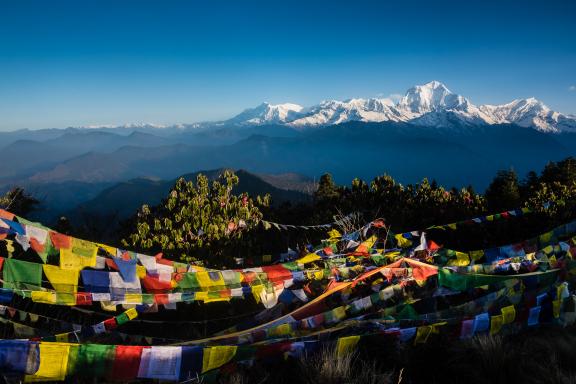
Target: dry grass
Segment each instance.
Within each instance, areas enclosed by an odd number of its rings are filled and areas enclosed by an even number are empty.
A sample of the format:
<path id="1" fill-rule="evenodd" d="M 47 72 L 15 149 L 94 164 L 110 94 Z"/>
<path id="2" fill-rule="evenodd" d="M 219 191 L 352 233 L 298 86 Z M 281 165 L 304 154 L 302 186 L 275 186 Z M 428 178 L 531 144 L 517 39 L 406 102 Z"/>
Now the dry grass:
<path id="1" fill-rule="evenodd" d="M 476 384 L 511 383 L 534 384 L 576 384 L 576 329 L 566 329 L 551 328 L 531 331 L 523 334 L 507 337 L 482 335 L 465 341 L 438 338 L 418 347 L 407 345 L 393 345 L 384 342 L 371 345 L 370 349 L 338 357 L 334 349 L 325 349 L 304 358 L 265 364 L 257 363 L 250 367 L 241 369 L 226 377 L 219 377 L 222 384 L 264 383 L 317 384 L 386 384 L 455 383 Z"/>

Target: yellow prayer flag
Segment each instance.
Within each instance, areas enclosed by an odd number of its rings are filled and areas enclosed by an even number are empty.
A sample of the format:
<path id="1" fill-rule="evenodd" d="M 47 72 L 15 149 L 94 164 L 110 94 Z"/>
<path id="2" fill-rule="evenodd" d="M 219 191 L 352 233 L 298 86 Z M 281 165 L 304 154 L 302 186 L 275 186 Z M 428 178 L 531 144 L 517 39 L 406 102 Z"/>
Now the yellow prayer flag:
<path id="1" fill-rule="evenodd" d="M 62 381 L 66 378 L 69 350 L 70 346 L 63 343 L 49 343 L 41 342 L 39 346 L 40 356 L 40 361 L 39 368 L 34 375 L 26 375 L 24 381 L 27 382 L 52 381 Z"/>
<path id="2" fill-rule="evenodd" d="M 436 323 L 431 325 L 431 334 L 439 334 L 439 328 L 442 326 L 447 325 L 447 322 L 439 322 L 441 323 Z"/>
<path id="3" fill-rule="evenodd" d="M 557 261 L 556 257 L 554 256 L 556 255 L 552 255 L 549 259 L 548 261 L 551 267 L 556 267 Z"/>
<path id="4" fill-rule="evenodd" d="M 199 291 L 194 293 L 194 299 L 197 301 L 204 301 L 208 300 L 208 292 L 205 292 Z"/>
<path id="5" fill-rule="evenodd" d="M 96 267 L 96 254 L 92 257 L 86 257 L 75 253 L 70 249 L 60 248 L 60 268 L 67 270 L 74 270 L 79 271 L 86 267 Z"/>
<path id="6" fill-rule="evenodd" d="M 494 215 L 488 215 L 487 217 L 486 215 L 486 220 L 489 221 L 494 221 Z"/>
<path id="7" fill-rule="evenodd" d="M 210 273 L 206 271 L 196 272 L 196 277 L 200 286 L 204 290 L 218 290 L 215 288 L 220 288 L 226 285 L 223 278 L 221 272 L 212 272 Z M 213 281 L 212 277 L 217 277 Z"/>
<path id="8" fill-rule="evenodd" d="M 321 259 L 321 257 L 314 253 L 309 253 L 309 254 L 297 260 L 297 263 L 300 264 L 306 264 L 311 262 L 316 261 Z"/>
<path id="9" fill-rule="evenodd" d="M 140 265 L 136 265 L 136 272 L 139 279 L 142 279 L 146 277 L 146 267 Z"/>
<path id="10" fill-rule="evenodd" d="M 237 346 L 217 346 L 211 347 L 204 348 L 203 353 L 203 358 L 202 373 L 204 373 L 220 367 L 227 363 L 234 358 L 237 350 Z"/>
<path id="11" fill-rule="evenodd" d="M 260 294 L 261 296 L 261 292 L 264 290 L 264 286 L 262 285 L 255 285 L 251 287 L 252 293 L 257 303 L 260 303 L 261 299 Z"/>
<path id="12" fill-rule="evenodd" d="M 221 302 L 225 301 L 228 302 L 230 301 L 230 297 L 207 297 L 204 301 L 204 303 Z"/>
<path id="13" fill-rule="evenodd" d="M 84 257 L 88 259 L 95 259 L 98 249 L 98 244 L 85 240 L 74 238 L 72 238 L 71 245 L 71 251 L 75 254 Z"/>
<path id="14" fill-rule="evenodd" d="M 134 308 L 130 308 L 125 312 L 129 319 L 131 320 L 137 317 L 138 317 L 138 313 L 136 309 Z"/>
<path id="15" fill-rule="evenodd" d="M 33 302 L 43 303 L 50 304 L 56 304 L 57 300 L 56 292 L 46 291 L 32 291 L 31 294 L 31 298 Z"/>
<path id="16" fill-rule="evenodd" d="M 331 240 L 332 239 L 336 239 L 342 237 L 342 236 L 338 230 L 334 229 L 333 229 L 329 231 L 328 234 Z"/>
<path id="17" fill-rule="evenodd" d="M 72 306 L 76 305 L 76 293 L 71 293 L 48 291 L 30 291 L 30 297 L 33 302 L 48 304 L 55 304 Z"/>
<path id="18" fill-rule="evenodd" d="M 346 313 L 344 305 L 333 309 L 332 312 L 336 319 L 341 320 L 345 318 L 346 318 Z"/>
<path id="19" fill-rule="evenodd" d="M 467 253 L 457 251 L 456 254 L 456 259 L 450 259 L 447 265 L 450 266 L 468 266 L 470 263 L 470 259 Z"/>
<path id="20" fill-rule="evenodd" d="M 353 352 L 360 339 L 360 336 L 349 336 L 347 337 L 342 337 L 338 339 L 337 346 L 337 356 L 340 357 Z"/>
<path id="21" fill-rule="evenodd" d="M 559 300 L 555 300 L 552 302 L 553 306 L 553 314 L 554 318 L 559 318 L 560 316 L 562 301 L 561 299 L 557 299 Z"/>
<path id="22" fill-rule="evenodd" d="M 285 323 L 280 325 L 279 325 L 270 329 L 270 334 L 271 336 L 275 336 L 277 337 L 290 335 L 291 331 L 291 327 L 289 323 Z"/>
<path id="23" fill-rule="evenodd" d="M 124 299 L 124 303 L 129 304 L 142 304 L 143 299 L 141 293 L 125 293 Z"/>
<path id="24" fill-rule="evenodd" d="M 111 303 L 113 302 L 108 302 L 102 301 L 99 303 L 101 304 L 101 308 L 105 311 L 111 312 L 115 312 L 116 310 L 116 304 Z"/>
<path id="25" fill-rule="evenodd" d="M 414 344 L 421 344 L 426 343 L 433 329 L 432 326 L 422 326 L 417 328 L 416 336 L 415 339 Z"/>
<path id="26" fill-rule="evenodd" d="M 56 303 L 60 305 L 76 306 L 76 293 L 58 292 L 56 292 Z"/>
<path id="27" fill-rule="evenodd" d="M 398 234 L 394 236 L 396 237 L 395 238 L 399 247 L 402 248 L 407 248 L 411 246 L 413 242 L 403 237 L 402 234 Z"/>
<path id="28" fill-rule="evenodd" d="M 78 285 L 79 275 L 79 270 L 66 270 L 61 268 L 57 266 L 45 264 L 43 266 L 43 270 L 47 277 L 49 281 L 57 292 L 70 293 L 76 293 Z"/>
<path id="29" fill-rule="evenodd" d="M 502 315 L 491 316 L 490 333 L 492 335 L 496 334 L 501 330 L 503 323 L 503 315 Z"/>
<path id="30" fill-rule="evenodd" d="M 452 224 L 447 224 L 447 225 L 450 229 L 455 230 L 457 229 L 457 224 L 455 223 L 450 223 Z"/>
<path id="31" fill-rule="evenodd" d="M 501 308 L 501 312 L 503 317 L 503 324 L 507 324 L 511 323 L 515 320 L 516 314 L 514 305 L 512 305 L 505 307 Z"/>

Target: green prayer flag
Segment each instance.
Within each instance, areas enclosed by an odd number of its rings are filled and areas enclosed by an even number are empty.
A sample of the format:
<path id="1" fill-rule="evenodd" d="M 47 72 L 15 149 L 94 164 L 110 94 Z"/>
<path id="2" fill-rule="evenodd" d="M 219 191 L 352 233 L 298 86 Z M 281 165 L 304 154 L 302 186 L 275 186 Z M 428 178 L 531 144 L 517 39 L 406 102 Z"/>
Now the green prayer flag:
<path id="1" fill-rule="evenodd" d="M 288 262 L 280 264 L 285 268 L 291 271 L 295 271 L 299 270 L 299 267 L 297 262 L 293 261 L 294 262 Z"/>
<path id="2" fill-rule="evenodd" d="M 115 356 L 115 345 L 84 344 L 79 347 L 76 363 L 76 374 L 79 375 L 89 377 L 102 377 L 110 372 Z"/>
<path id="3" fill-rule="evenodd" d="M 19 283 L 26 283 L 37 286 L 41 286 L 42 272 L 42 264 L 33 263 L 25 261 L 10 259 L 5 259 L 3 273 L 3 281 L 4 279 L 3 287 L 11 289 L 21 286 Z"/>
<path id="4" fill-rule="evenodd" d="M 180 274 L 181 278 L 178 282 L 178 288 L 187 289 L 196 289 L 200 288 L 200 285 L 196 276 L 196 273 L 190 272 L 186 273 L 184 273 Z"/>
<path id="5" fill-rule="evenodd" d="M 130 320 L 127 314 L 125 313 L 119 314 L 121 315 L 116 316 L 116 321 L 118 325 L 120 325 L 126 323 Z"/>
<path id="6" fill-rule="evenodd" d="M 68 359 L 67 372 L 67 376 L 70 376 L 76 373 L 76 366 L 78 355 L 78 351 L 80 346 L 77 344 L 71 344 L 69 350 Z"/>
<path id="7" fill-rule="evenodd" d="M 409 304 L 406 304 L 402 309 L 397 315 L 398 320 L 399 319 L 409 319 L 414 320 L 418 319 L 418 314 L 413 307 Z"/>
<path id="8" fill-rule="evenodd" d="M 454 290 L 464 291 L 476 287 L 504 282 L 511 279 L 521 278 L 527 278 L 537 276 L 540 286 L 546 286 L 551 284 L 556 280 L 558 271 L 554 270 L 545 272 L 541 272 L 513 275 L 497 275 L 475 274 L 465 274 L 457 273 L 445 268 L 438 268 L 438 285 L 450 288 Z"/>

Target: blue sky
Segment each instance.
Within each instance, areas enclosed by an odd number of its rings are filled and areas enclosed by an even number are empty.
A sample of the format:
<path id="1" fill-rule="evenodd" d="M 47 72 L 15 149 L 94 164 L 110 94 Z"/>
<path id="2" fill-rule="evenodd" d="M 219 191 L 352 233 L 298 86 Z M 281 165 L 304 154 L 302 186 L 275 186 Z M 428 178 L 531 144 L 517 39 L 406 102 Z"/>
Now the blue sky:
<path id="1" fill-rule="evenodd" d="M 411 86 L 435 79 L 443 82 L 453 91 L 468 97 L 475 103 L 501 103 L 517 98 L 534 96 L 560 112 L 576 114 L 576 2 L 572 0 L 524 1 L 489 0 L 447 1 L 311 1 L 135 1 L 55 1 L 0 0 L 0 130 L 146 122 L 163 124 L 223 119 L 262 102 L 294 102 L 309 106 L 325 99 L 340 99 L 404 93 Z"/>

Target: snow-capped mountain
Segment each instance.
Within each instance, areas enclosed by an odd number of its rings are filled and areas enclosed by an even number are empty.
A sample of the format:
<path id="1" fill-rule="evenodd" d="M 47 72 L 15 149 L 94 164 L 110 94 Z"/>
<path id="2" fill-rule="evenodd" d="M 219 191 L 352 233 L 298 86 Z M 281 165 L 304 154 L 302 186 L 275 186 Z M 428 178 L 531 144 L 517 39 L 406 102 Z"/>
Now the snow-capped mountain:
<path id="1" fill-rule="evenodd" d="M 524 127 L 531 127 L 541 131 L 559 132 L 564 131 L 576 131 L 576 118 L 573 116 L 568 116 L 551 110 L 540 101 L 534 98 L 523 99 L 515 100 L 509 103 L 501 105 L 486 105 L 480 106 L 480 109 L 493 118 L 495 123 L 504 123 L 511 122 Z"/>
<path id="2" fill-rule="evenodd" d="M 226 123 L 231 123 L 245 125 L 278 124 L 284 124 L 295 119 L 304 108 L 300 105 L 289 103 L 274 105 L 265 102 L 254 108 L 244 110 L 243 112 L 231 119 L 226 121 Z"/>
<path id="3" fill-rule="evenodd" d="M 316 106 L 311 107 L 295 119 L 287 124 L 295 128 L 303 128 L 311 126 L 328 125 L 337 124 L 349 121 L 354 121 L 377 122 L 392 120 L 396 121 L 401 117 L 396 115 L 394 108 L 394 103 L 389 99 L 382 99 L 373 98 L 369 99 L 352 99 L 344 101 L 337 101 L 335 100 L 325 101 Z"/>
<path id="4" fill-rule="evenodd" d="M 474 105 L 466 97 L 452 93 L 442 82 L 432 81 L 427 84 L 411 87 L 397 103 L 387 98 L 353 99 L 343 101 L 329 100 L 308 108 L 289 103 L 276 105 L 265 103 L 253 109 L 248 109 L 224 123 L 242 125 L 285 124 L 299 130 L 342 123 L 348 121 L 381 122 L 385 121 L 408 122 L 419 125 L 446 127 L 461 123 L 469 125 L 514 124 L 546 132 L 576 132 L 576 117 L 552 111 L 541 102 L 533 98 L 516 100 L 502 105 Z"/>

